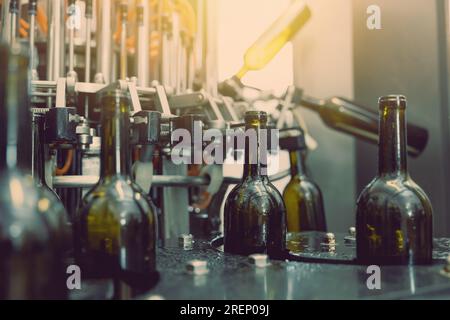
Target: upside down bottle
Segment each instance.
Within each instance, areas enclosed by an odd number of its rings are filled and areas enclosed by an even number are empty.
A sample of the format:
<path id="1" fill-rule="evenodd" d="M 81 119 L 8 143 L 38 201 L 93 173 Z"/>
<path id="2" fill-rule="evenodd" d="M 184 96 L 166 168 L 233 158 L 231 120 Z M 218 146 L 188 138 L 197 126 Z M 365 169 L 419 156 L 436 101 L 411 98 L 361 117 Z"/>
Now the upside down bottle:
<path id="1" fill-rule="evenodd" d="M 250 111 L 245 114 L 246 131 L 244 171 L 242 181 L 229 194 L 225 202 L 224 215 L 224 251 L 236 254 L 247 255 L 255 253 L 265 253 L 274 258 L 282 258 L 285 252 L 286 230 L 286 210 L 280 193 L 270 182 L 267 176 L 266 158 L 268 153 L 263 146 L 264 137 L 267 133 L 267 113 L 258 111 Z"/>
<path id="2" fill-rule="evenodd" d="M 357 204 L 356 224 L 357 258 L 361 263 L 380 264 L 426 264 L 432 261 L 432 207 L 426 194 L 410 177 L 407 170 L 405 114 L 406 106 L 406 100 L 405 96 L 392 95 L 379 98 L 380 121 L 379 126 L 379 167 L 378 174 L 370 184 L 363 190 L 358 199 Z"/>
<path id="3" fill-rule="evenodd" d="M 129 98 L 117 90 L 106 88 L 99 96 L 102 109 L 101 132 L 101 168 L 99 183 L 84 197 L 82 207 L 76 219 L 75 243 L 76 259 L 87 278 L 104 278 L 114 279 L 115 287 L 115 298 L 121 298 L 122 291 L 127 291 L 129 296 L 134 296 L 148 290 L 154 278 L 156 270 L 155 262 L 156 256 L 156 219 L 155 212 L 152 202 L 132 179 L 129 152 L 129 130 L 130 126 L 129 111 Z"/>

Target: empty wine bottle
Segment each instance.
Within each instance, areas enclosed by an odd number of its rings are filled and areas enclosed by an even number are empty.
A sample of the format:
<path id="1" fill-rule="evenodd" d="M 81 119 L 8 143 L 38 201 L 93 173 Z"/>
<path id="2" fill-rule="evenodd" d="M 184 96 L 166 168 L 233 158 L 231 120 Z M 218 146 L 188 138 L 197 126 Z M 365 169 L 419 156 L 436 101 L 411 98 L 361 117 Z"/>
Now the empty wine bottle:
<path id="1" fill-rule="evenodd" d="M 357 202 L 356 224 L 357 258 L 361 263 L 380 264 L 422 264 L 430 263 L 432 259 L 432 208 L 429 200 L 424 192 L 410 177 L 407 170 L 406 141 L 406 122 L 405 118 L 406 100 L 405 96 L 391 95 L 379 99 L 380 120 L 379 153 L 379 167 L 378 174 L 374 179 L 361 193 Z"/>
<path id="2" fill-rule="evenodd" d="M 115 297 L 119 299 L 121 293 L 124 289 L 129 291 L 132 296 L 148 289 L 154 278 L 156 268 L 155 264 L 156 254 L 156 219 L 155 212 L 152 202 L 132 179 L 129 152 L 129 130 L 130 126 L 129 111 L 129 98 L 119 91 L 108 87 L 99 93 L 102 111 L 101 130 L 101 162 L 100 179 L 97 185 L 87 193 L 83 200 L 83 205 L 75 220 L 75 244 L 76 258 L 86 278 L 111 278 L 115 280 Z"/>
<path id="3" fill-rule="evenodd" d="M 233 188 L 226 199 L 224 211 L 224 248 L 226 252 L 245 255 L 256 253 L 265 253 L 274 258 L 281 258 L 285 252 L 286 224 L 286 210 L 280 193 L 270 182 L 267 176 L 267 138 L 266 134 L 267 116 L 266 112 L 248 111 L 245 115 L 246 130 L 245 137 L 245 161 L 242 182 Z"/>
<path id="4" fill-rule="evenodd" d="M 44 212 L 58 242 L 67 248 L 70 237 L 71 231 L 69 224 L 67 213 L 58 195 L 47 183 L 45 173 L 45 144 L 44 140 L 45 120 L 45 115 L 39 110 L 34 109 L 32 116 L 33 158 L 32 175 L 40 193 L 41 205 L 44 208 L 49 208 Z"/>
<path id="5" fill-rule="evenodd" d="M 284 189 L 283 196 L 287 214 L 287 228 L 288 232 L 312 231 L 326 231 L 326 225 L 323 201 L 322 193 L 317 184 L 308 177 L 305 163 L 307 151 L 304 134 L 280 139 L 280 147 L 289 151 L 291 175 L 291 179 Z"/>
<path id="6" fill-rule="evenodd" d="M 65 267 L 72 254 L 72 229 L 69 222 L 66 210 L 59 197 L 53 189 L 51 189 L 47 183 L 45 175 L 45 144 L 44 140 L 45 120 L 45 114 L 42 109 L 32 108 L 32 138 L 29 145 L 33 146 L 32 167 L 32 174 L 36 186 L 38 190 L 38 208 L 46 218 L 51 234 L 52 242 L 57 252 L 56 255 L 58 258 L 55 263 L 60 264 L 61 267 L 55 266 L 59 270 L 58 274 L 54 274 L 54 278 L 60 279 L 55 282 L 55 290 L 58 285 L 62 295 L 67 289 L 65 280 L 66 276 Z"/>
<path id="7" fill-rule="evenodd" d="M 0 119 L 4 120 L 0 128 L 0 299 L 27 299 L 66 298 L 65 279 L 61 279 L 60 275 L 64 273 L 54 241 L 46 214 L 49 203 L 42 202 L 39 190 L 33 182 L 31 175 L 31 155 L 30 140 L 32 135 L 30 113 L 28 97 L 28 59 L 25 48 L 20 47 L 17 43 L 10 47 L 4 45 L 0 45 L 0 114 Z"/>

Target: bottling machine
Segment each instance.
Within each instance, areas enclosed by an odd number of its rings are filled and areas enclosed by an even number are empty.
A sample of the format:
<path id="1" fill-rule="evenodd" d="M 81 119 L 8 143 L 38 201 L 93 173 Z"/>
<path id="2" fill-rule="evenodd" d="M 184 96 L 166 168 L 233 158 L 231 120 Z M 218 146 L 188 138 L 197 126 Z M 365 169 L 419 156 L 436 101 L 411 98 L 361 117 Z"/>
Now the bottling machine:
<path id="1" fill-rule="evenodd" d="M 245 85 L 242 80 L 246 72 L 263 68 L 315 15 L 305 1 L 295 0 L 244 54 L 244 66 L 233 77 L 218 84 L 217 76 L 215 31 L 213 18 L 217 3 L 208 0 L 1 0 L 0 35 L 4 46 L 26 51 L 29 106 L 37 136 L 28 147 L 33 155 L 38 148 L 42 154 L 44 183 L 59 197 L 67 212 L 68 223 L 74 225 L 84 197 L 99 182 L 101 159 L 104 107 L 99 97 L 111 92 L 126 98 L 129 118 L 127 131 L 133 180 L 155 205 L 157 249 L 156 254 L 157 275 L 146 290 L 136 295 L 128 291 L 115 292 L 113 280 L 83 279 L 81 288 L 69 289 L 67 298 L 74 299 L 138 298 L 143 299 L 287 299 L 448 297 L 450 293 L 449 268 L 445 266 L 450 247 L 449 238 L 434 238 L 433 264 L 425 266 L 399 265 L 385 267 L 381 291 L 366 289 L 367 267 L 356 259 L 356 231 L 351 225 L 348 234 L 335 233 L 323 220 L 321 226 L 289 231 L 286 237 L 287 254 L 279 260 L 257 252 L 248 256 L 224 252 L 223 229 L 224 222 L 223 205 L 230 185 L 239 184 L 241 179 L 223 175 L 223 163 L 207 163 L 202 157 L 208 144 L 191 141 L 181 154 L 185 162 L 175 163 L 173 156 L 179 141 L 173 135 L 178 130 L 202 137 L 209 129 L 222 133 L 244 127 L 244 114 L 260 111 L 265 102 L 277 100 L 276 111 L 268 114 L 268 132 L 278 132 L 269 139 L 268 157 L 274 159 L 281 149 L 305 158 L 308 150 L 315 148 L 315 141 L 308 131 L 300 110 L 305 108 L 316 112 L 327 126 L 337 131 L 374 144 L 378 143 L 379 114 L 344 97 L 319 98 L 310 96 L 300 88 L 289 86 L 282 97 Z M 407 122 L 407 154 L 418 158 L 427 145 L 429 132 L 420 126 Z M 243 159 L 243 146 L 228 149 L 214 139 L 211 146 L 219 145 L 232 161 Z M 291 169 L 269 173 L 269 181 L 277 181 L 292 174 Z M 72 257 L 67 257 L 67 265 L 77 265 Z M 5 297 L 21 297 L 6 291 Z M 197 153 L 201 161 L 194 161 Z"/>

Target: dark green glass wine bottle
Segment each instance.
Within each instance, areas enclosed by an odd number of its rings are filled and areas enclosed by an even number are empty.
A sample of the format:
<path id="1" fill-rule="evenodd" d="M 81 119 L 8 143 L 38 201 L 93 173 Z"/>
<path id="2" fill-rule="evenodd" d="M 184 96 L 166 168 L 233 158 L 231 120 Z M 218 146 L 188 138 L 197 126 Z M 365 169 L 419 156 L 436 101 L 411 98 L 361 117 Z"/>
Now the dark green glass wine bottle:
<path id="1" fill-rule="evenodd" d="M 41 194 L 31 176 L 31 139 L 32 135 L 28 89 L 28 63 L 27 50 L 18 44 L 10 46 L 0 45 L 0 102 L 0 119 L 4 120 L 0 128 L 0 299 L 64 299 L 67 293 L 66 281 L 60 276 L 65 274 L 55 240 L 46 215 L 46 211 L 51 204 L 42 202 Z"/>
<path id="2" fill-rule="evenodd" d="M 323 201 L 322 192 L 316 183 L 310 179 L 307 173 L 305 162 L 307 153 L 307 149 L 303 135 L 293 138 L 289 148 L 291 179 L 284 189 L 283 197 L 287 213 L 287 228 L 288 232 L 316 231 L 326 231 L 326 224 Z"/>
<path id="3" fill-rule="evenodd" d="M 286 212 L 282 197 L 278 190 L 271 184 L 267 176 L 267 150 L 261 145 L 265 138 L 267 121 L 267 113 L 258 111 L 248 111 L 245 115 L 246 130 L 244 171 L 241 183 L 235 186 L 226 199 L 224 211 L 224 251 L 236 254 L 247 255 L 255 253 L 265 253 L 274 258 L 282 258 L 285 252 L 286 230 Z"/>
<path id="4" fill-rule="evenodd" d="M 53 280 L 54 289 L 60 291 L 62 295 L 67 292 L 66 277 L 67 279 L 66 268 L 73 254 L 72 241 L 72 230 L 66 210 L 59 197 L 47 183 L 45 175 L 45 132 L 45 114 L 39 109 L 33 109 L 31 118 L 32 126 L 32 134 L 29 145 L 33 147 L 33 151 L 31 172 L 38 191 L 38 211 L 45 216 L 48 225 L 50 229 L 50 234 L 52 239 L 52 243 L 55 247 L 56 252 L 55 257 L 55 269 L 59 270 L 53 274 L 54 282 Z"/>
<path id="5" fill-rule="evenodd" d="M 147 290 L 156 272 L 156 219 L 155 212 L 152 202 L 132 179 L 129 152 L 129 130 L 130 126 L 129 111 L 129 98 L 119 91 L 107 88 L 99 94 L 102 109 L 101 132 L 101 166 L 100 179 L 97 185 L 87 193 L 83 200 L 83 205 L 76 219 L 75 226 L 75 242 L 76 258 L 85 276 L 89 278 L 109 278 L 115 280 L 115 297 L 119 298 L 122 290 L 127 289 L 132 296 Z"/>
<path id="6" fill-rule="evenodd" d="M 432 262 L 432 207 L 428 198 L 424 192 L 410 177 L 407 170 L 405 112 L 407 103 L 405 96 L 392 95 L 379 98 L 380 121 L 379 126 L 379 167 L 378 174 L 370 184 L 363 190 L 358 199 L 357 204 L 356 224 L 357 258 L 361 263 L 380 264 L 426 264 Z"/>
<path id="7" fill-rule="evenodd" d="M 39 206 L 48 221 L 56 243 L 61 246 L 61 250 L 65 251 L 69 250 L 71 241 L 71 235 L 72 231 L 68 219 L 66 210 L 59 197 L 54 190 L 50 188 L 46 180 L 45 171 L 45 132 L 45 114 L 39 109 L 32 109 L 32 138 L 33 154 L 32 175 L 39 192 Z"/>

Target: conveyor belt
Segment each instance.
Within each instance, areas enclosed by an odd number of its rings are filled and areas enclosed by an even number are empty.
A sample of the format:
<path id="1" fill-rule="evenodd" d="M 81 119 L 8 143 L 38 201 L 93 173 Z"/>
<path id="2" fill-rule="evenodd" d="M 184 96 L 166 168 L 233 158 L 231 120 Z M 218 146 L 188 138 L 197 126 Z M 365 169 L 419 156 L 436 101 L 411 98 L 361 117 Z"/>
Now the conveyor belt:
<path id="1" fill-rule="evenodd" d="M 293 261 L 271 261 L 267 267 L 262 268 L 253 266 L 246 257 L 226 254 L 212 247 L 208 241 L 196 240 L 191 251 L 179 247 L 178 240 L 168 241 L 158 252 L 158 269 L 160 273 L 160 280 L 154 288 L 139 298 L 144 299 L 162 298 L 167 299 L 217 299 L 222 300 L 275 299 L 404 299 L 425 298 L 450 299 L 450 278 L 441 274 L 447 256 L 450 252 L 450 238 L 435 239 L 434 264 L 429 266 L 381 266 L 381 290 L 368 290 L 366 283 L 369 276 L 366 266 L 324 263 L 309 263 Z M 100 284 L 85 283 L 81 291 L 73 292 L 72 298 L 103 298 L 107 288 L 113 288 L 106 283 Z M 186 271 L 186 264 L 194 259 L 207 261 L 209 272 L 200 276 L 191 274 Z M 345 236 L 337 234 L 337 246 L 344 246 L 341 240 Z"/>

